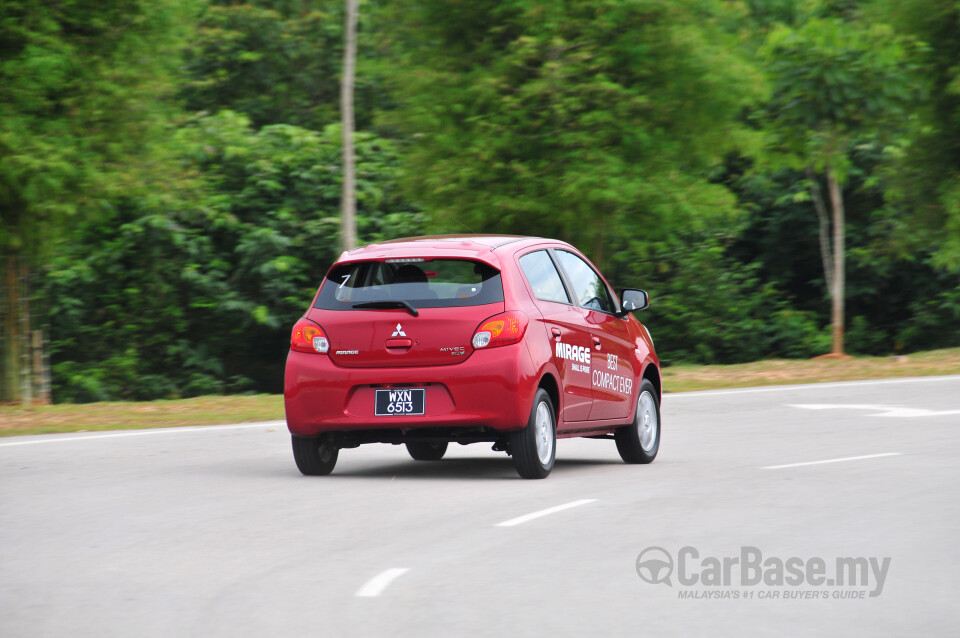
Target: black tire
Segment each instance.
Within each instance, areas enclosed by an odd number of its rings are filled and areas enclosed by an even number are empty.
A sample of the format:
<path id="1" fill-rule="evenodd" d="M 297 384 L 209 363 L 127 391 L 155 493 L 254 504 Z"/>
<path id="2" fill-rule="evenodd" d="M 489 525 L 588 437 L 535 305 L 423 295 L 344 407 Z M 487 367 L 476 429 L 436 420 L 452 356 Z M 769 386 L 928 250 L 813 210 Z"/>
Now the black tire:
<path id="1" fill-rule="evenodd" d="M 423 461 L 439 461 L 444 455 L 448 446 L 447 442 L 432 443 L 426 442 L 409 442 L 405 444 L 408 452 L 414 460 Z"/>
<path id="2" fill-rule="evenodd" d="M 334 468 L 338 458 L 339 448 L 327 437 L 318 437 L 308 438 L 292 436 L 292 445 L 294 457 L 298 469 L 303 475 L 312 476 L 329 475 Z"/>
<path id="3" fill-rule="evenodd" d="M 511 453 L 516 470 L 523 479 L 541 479 L 549 476 L 555 461 L 556 439 L 556 418 L 553 404 L 547 392 L 541 388 L 537 390 L 528 423 L 523 429 L 511 434 Z"/>
<path id="4" fill-rule="evenodd" d="M 615 431 L 615 439 L 618 452 L 625 463 L 632 464 L 649 464 L 656 458 L 659 449 L 661 434 L 661 426 L 659 398 L 653 385 L 649 380 L 645 379 L 641 382 L 638 394 L 636 414 L 634 421 L 630 425 L 619 428 Z"/>

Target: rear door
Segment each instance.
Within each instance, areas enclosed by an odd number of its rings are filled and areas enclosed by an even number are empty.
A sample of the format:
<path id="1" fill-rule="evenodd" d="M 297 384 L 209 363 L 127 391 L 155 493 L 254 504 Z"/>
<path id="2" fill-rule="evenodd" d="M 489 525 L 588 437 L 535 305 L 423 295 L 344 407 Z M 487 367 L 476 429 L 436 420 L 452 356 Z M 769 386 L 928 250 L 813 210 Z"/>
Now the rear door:
<path id="1" fill-rule="evenodd" d="M 559 372 L 563 401 L 559 422 L 574 422 L 587 420 L 592 406 L 593 397 L 591 388 L 590 371 L 592 336 L 584 322 L 581 310 L 573 304 L 552 258 L 547 250 L 540 249 L 519 257 L 520 268 L 535 297 L 537 306 L 542 316 L 542 328 L 550 341 L 555 364 Z"/>
<path id="2" fill-rule="evenodd" d="M 346 263 L 333 268 L 322 285 L 316 303 L 307 316 L 319 324 L 330 340 L 330 358 L 337 365 L 356 368 L 455 365 L 467 359 L 472 351 L 471 340 L 478 325 L 485 319 L 503 311 L 503 293 L 499 271 L 485 263 L 459 259 L 405 259 Z"/>
<path id="3" fill-rule="evenodd" d="M 557 248 L 553 252 L 576 298 L 582 320 L 589 332 L 593 346 L 590 377 L 593 401 L 588 420 L 623 419 L 629 417 L 632 407 L 636 375 L 634 354 L 635 344 L 630 338 L 628 322 L 623 318 L 616 316 L 617 302 L 598 273 L 584 260 L 574 253 Z"/>

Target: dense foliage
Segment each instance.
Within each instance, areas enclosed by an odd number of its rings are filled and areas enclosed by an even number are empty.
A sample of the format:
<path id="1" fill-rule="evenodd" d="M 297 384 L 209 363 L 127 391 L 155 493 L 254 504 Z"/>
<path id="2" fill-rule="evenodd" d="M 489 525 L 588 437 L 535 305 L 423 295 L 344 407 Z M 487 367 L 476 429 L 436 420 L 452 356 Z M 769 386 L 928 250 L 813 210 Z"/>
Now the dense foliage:
<path id="1" fill-rule="evenodd" d="M 724 2 L 720 0 L 370 0 L 361 3 L 357 106 L 358 218 L 362 242 L 429 232 L 509 232 L 560 237 L 577 245 L 619 285 L 638 285 L 651 291 L 653 306 L 644 316 L 665 362 L 728 362 L 821 355 L 830 349 L 830 308 L 816 200 L 836 183 L 845 209 L 847 349 L 855 353 L 885 354 L 960 344 L 960 2 L 956 0 Z M 3 248 L 2 401 L 16 395 L 18 320 L 25 308 L 50 341 L 55 401 L 80 401 L 280 390 L 288 332 L 337 254 L 341 187 L 339 105 L 343 2 L 331 0 L 209 0 L 132 2 L 54 0 L 44 3 L 9 1 L 0 5 L 0 244 Z"/>
<path id="2" fill-rule="evenodd" d="M 456 0 L 410 0 L 397 8 L 406 18 L 406 37 L 417 44 L 404 47 L 403 63 L 395 77 L 402 108 L 393 115 L 400 128 L 417 139 L 407 156 L 408 185 L 441 226 L 452 227 L 456 218 L 477 231 L 552 235 L 577 242 L 600 263 L 606 254 L 625 248 L 625 234 L 652 242 L 714 218 L 734 215 L 736 203 L 728 190 L 709 181 L 708 171 L 749 136 L 737 115 L 757 94 L 759 79 L 755 70 L 736 53 L 736 41 L 716 24 L 723 5 L 696 1 L 614 2 L 472 2 L 466 16 Z"/>
<path id="3" fill-rule="evenodd" d="M 172 208 L 156 209 L 146 201 L 132 199 L 122 203 L 109 224 L 91 224 L 84 232 L 87 242 L 57 256 L 50 264 L 47 285 L 51 322 L 72 328 L 53 341 L 55 393 L 79 400 L 102 400 L 118 396 L 142 399 L 173 395 L 186 396 L 244 390 L 279 391 L 290 323 L 304 311 L 327 267 L 337 256 L 339 221 L 336 214 L 340 192 L 339 131 L 332 125 L 320 133 L 280 123 L 252 131 L 246 117 L 227 111 L 186 123 L 173 142 L 182 153 L 183 170 L 199 175 L 210 192 L 188 193 Z M 420 229 L 420 215 L 411 211 L 396 191 L 398 157 L 393 143 L 364 133 L 357 138 L 358 195 L 361 236 L 368 241 L 384 237 L 386 231 L 416 234 Z"/>

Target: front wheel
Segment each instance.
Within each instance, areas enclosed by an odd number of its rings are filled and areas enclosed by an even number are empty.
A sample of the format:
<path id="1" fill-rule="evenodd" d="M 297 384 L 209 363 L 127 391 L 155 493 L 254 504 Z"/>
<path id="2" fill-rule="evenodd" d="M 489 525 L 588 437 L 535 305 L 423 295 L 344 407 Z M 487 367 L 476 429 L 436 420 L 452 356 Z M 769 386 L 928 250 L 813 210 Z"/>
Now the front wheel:
<path id="1" fill-rule="evenodd" d="M 656 392 L 650 380 L 644 379 L 640 386 L 635 419 L 632 424 L 616 429 L 615 438 L 617 448 L 623 461 L 629 464 L 648 464 L 654 460 L 658 452 L 660 441 L 660 412 Z"/>
<path id="2" fill-rule="evenodd" d="M 294 458 L 298 469 L 303 475 L 314 476 L 327 475 L 331 473 L 335 466 L 338 458 L 339 448 L 326 436 L 309 438 L 293 436 L 292 443 Z"/>
<path id="3" fill-rule="evenodd" d="M 443 458 L 449 444 L 445 442 L 434 443 L 420 442 L 409 442 L 405 444 L 408 452 L 414 460 L 423 461 L 437 461 Z"/>
<path id="4" fill-rule="evenodd" d="M 553 405 L 546 391 L 540 387 L 536 394 L 532 410 L 526 427 L 512 434 L 511 441 L 511 452 L 516 470 L 522 478 L 533 479 L 541 479 L 549 475 L 555 462 L 556 421 Z"/>

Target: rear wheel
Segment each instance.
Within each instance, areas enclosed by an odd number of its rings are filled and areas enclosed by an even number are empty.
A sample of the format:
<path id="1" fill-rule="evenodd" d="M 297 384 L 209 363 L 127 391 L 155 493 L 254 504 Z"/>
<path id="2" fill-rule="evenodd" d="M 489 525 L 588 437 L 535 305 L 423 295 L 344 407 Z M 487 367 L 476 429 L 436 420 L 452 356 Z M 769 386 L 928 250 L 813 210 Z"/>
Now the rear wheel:
<path id="1" fill-rule="evenodd" d="M 339 449 L 327 436 L 308 438 L 293 436 L 292 441 L 293 454 L 297 467 L 302 474 L 309 476 L 329 475 L 334 468 L 338 458 Z"/>
<path id="2" fill-rule="evenodd" d="M 615 439 L 618 451 L 624 461 L 629 464 L 647 464 L 654 460 L 658 452 L 660 440 L 660 412 L 655 389 L 649 380 L 644 379 L 640 386 L 635 419 L 632 424 L 615 430 Z"/>
<path id="3" fill-rule="evenodd" d="M 541 388 L 537 391 L 527 426 L 523 429 L 513 433 L 511 439 L 511 452 L 515 467 L 521 477 L 531 479 L 545 478 L 551 471 L 555 460 L 556 422 L 554 409 L 549 396 L 545 390 Z"/>
<path id="4" fill-rule="evenodd" d="M 419 442 L 409 442 L 405 444 L 408 452 L 414 460 L 423 461 L 436 461 L 442 459 L 448 447 L 448 443 L 444 442 L 435 443 Z"/>

